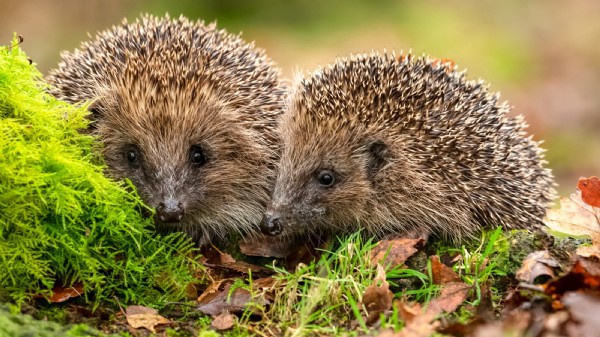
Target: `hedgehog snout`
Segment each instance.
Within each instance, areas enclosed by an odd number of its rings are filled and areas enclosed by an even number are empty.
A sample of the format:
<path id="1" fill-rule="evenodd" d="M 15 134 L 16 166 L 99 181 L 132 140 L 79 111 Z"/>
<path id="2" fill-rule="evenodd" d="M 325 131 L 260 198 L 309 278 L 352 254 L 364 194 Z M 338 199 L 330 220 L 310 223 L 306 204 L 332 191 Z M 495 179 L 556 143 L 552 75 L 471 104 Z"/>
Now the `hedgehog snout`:
<path id="1" fill-rule="evenodd" d="M 181 221 L 185 213 L 185 210 L 182 203 L 177 200 L 173 199 L 168 199 L 164 201 L 166 202 L 161 202 L 156 209 L 156 215 L 159 220 L 164 223 L 177 223 Z"/>
<path id="2" fill-rule="evenodd" d="M 264 234 L 272 236 L 276 236 L 282 233 L 283 229 L 283 221 L 284 223 L 283 216 L 278 212 L 267 212 L 263 217 L 261 224 L 261 230 Z"/>

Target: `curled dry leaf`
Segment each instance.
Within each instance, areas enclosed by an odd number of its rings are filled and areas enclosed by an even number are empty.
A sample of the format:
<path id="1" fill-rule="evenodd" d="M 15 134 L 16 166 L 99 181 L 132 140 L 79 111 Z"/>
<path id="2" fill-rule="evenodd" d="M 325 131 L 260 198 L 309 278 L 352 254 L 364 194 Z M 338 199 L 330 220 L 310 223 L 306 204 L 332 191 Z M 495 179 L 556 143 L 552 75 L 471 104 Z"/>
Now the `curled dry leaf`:
<path id="1" fill-rule="evenodd" d="M 586 204 L 599 208 L 600 208 L 600 178 L 593 176 L 589 178 L 580 177 L 577 186 L 577 188 L 581 191 L 582 199 Z"/>
<path id="2" fill-rule="evenodd" d="M 391 309 L 394 295 L 389 289 L 389 284 L 386 280 L 386 274 L 384 269 L 379 263 L 377 266 L 377 274 L 371 285 L 367 287 L 363 296 L 362 301 L 369 315 L 367 318 L 367 323 L 374 323 L 382 312 L 386 311 Z"/>
<path id="3" fill-rule="evenodd" d="M 220 253 L 219 257 L 220 259 L 220 263 L 222 264 L 226 264 L 235 263 L 236 261 L 230 254 L 224 253 Z"/>
<path id="4" fill-rule="evenodd" d="M 401 238 L 389 239 L 380 241 L 371 251 L 371 261 L 376 264 L 381 264 L 384 266 L 395 266 L 404 264 L 406 260 L 417 252 L 417 248 L 414 247 L 423 242 L 423 239 L 419 238 L 408 238 L 405 237 Z"/>
<path id="5" fill-rule="evenodd" d="M 235 316 L 226 311 L 222 313 L 215 317 L 211 323 L 211 327 L 212 327 L 217 330 L 225 330 L 230 329 L 234 325 L 236 320 Z"/>
<path id="6" fill-rule="evenodd" d="M 546 217 L 545 224 L 553 230 L 567 234 L 577 236 L 587 236 L 591 238 L 592 242 L 592 247 L 578 247 L 577 254 L 583 256 L 594 256 L 600 259 L 600 208 L 589 205 L 582 200 L 582 191 L 578 191 L 567 198 L 561 198 L 561 209 L 548 209 Z"/>
<path id="7" fill-rule="evenodd" d="M 568 198 L 563 197 L 560 201 L 561 205 L 561 209 L 548 209 L 545 221 L 547 226 L 556 231 L 576 236 L 589 236 L 594 243 L 600 243 L 600 209 L 586 204 L 581 198 L 581 191 L 574 193 Z"/>
<path id="8" fill-rule="evenodd" d="M 423 310 L 420 303 L 416 302 L 412 303 L 408 303 L 403 300 L 399 300 L 394 302 L 394 306 L 395 306 L 398 312 L 400 319 L 405 322 L 405 324 L 411 323 L 413 319 L 421 314 Z"/>
<path id="9" fill-rule="evenodd" d="M 151 331 L 151 332 L 155 332 L 155 327 L 159 325 L 172 323 L 171 321 L 164 317 L 158 314 L 157 310 L 142 306 L 138 306 L 134 305 L 126 307 L 126 318 L 127 322 L 131 327 L 135 329 L 140 328 L 145 328 Z"/>
<path id="10" fill-rule="evenodd" d="M 550 278 L 555 277 L 554 268 L 559 267 L 559 263 L 552 257 L 548 251 L 544 250 L 545 251 L 538 251 L 530 253 L 524 260 L 521 268 L 517 271 L 515 276 L 517 280 L 531 284 L 533 284 L 535 279 L 541 276 L 546 276 Z"/>
<path id="11" fill-rule="evenodd" d="M 59 285 L 54 287 L 52 290 L 53 295 L 47 299 L 52 303 L 61 303 L 71 298 L 80 296 L 84 293 L 83 288 L 83 284 L 77 283 L 69 287 L 63 287 Z"/>
<path id="12" fill-rule="evenodd" d="M 251 271 L 254 275 L 259 274 L 273 274 L 273 271 L 262 267 L 245 262 L 241 261 L 236 261 L 232 263 L 227 263 L 219 266 L 226 269 L 235 271 L 242 274 L 249 274 Z"/>
<path id="13" fill-rule="evenodd" d="M 438 314 L 439 312 L 424 310 L 419 303 L 407 303 L 401 300 L 394 303 L 398 311 L 399 317 L 405 322 L 405 326 L 399 333 L 393 333 L 389 331 L 383 331 L 378 337 L 389 337 L 393 336 L 398 337 L 422 337 L 431 336 L 435 331 L 435 325 L 432 323 Z"/>
<path id="14" fill-rule="evenodd" d="M 200 295 L 197 299 L 198 304 L 199 303 L 206 303 L 208 302 L 218 294 L 219 290 L 219 289 L 225 280 L 226 279 L 222 279 L 211 283 Z"/>
<path id="15" fill-rule="evenodd" d="M 435 315 L 439 314 L 438 308 L 448 313 L 452 313 L 466 300 L 468 292 L 472 287 L 462 282 L 449 282 L 444 285 L 441 290 L 440 294 L 437 298 L 430 302 L 431 309 L 428 308 L 428 310 L 438 311 Z"/>
<path id="16" fill-rule="evenodd" d="M 399 337 L 424 337 L 431 336 L 435 331 L 437 325 L 434 321 L 437 315 L 438 314 L 433 311 L 428 310 L 423 313 L 414 317 L 411 322 L 406 324 L 404 328 L 395 336 Z"/>
<path id="17" fill-rule="evenodd" d="M 244 310 L 251 301 L 259 305 L 265 306 L 269 304 L 269 301 L 264 298 L 256 298 L 252 299 L 251 293 L 247 289 L 241 288 L 237 288 L 230 293 L 231 284 L 226 284 L 221 291 L 212 296 L 207 296 L 202 299 L 197 306 L 197 310 L 209 315 L 215 316 L 220 314 L 225 311 L 232 313 L 242 313 Z"/>
<path id="18" fill-rule="evenodd" d="M 444 311 L 449 313 L 454 311 L 464 302 L 471 287 L 465 283 L 459 282 L 450 282 L 443 286 L 439 296 L 430 302 L 423 310 L 418 303 L 410 305 L 401 301 L 396 302 L 396 306 L 401 319 L 405 321 L 405 328 L 395 335 L 399 337 L 421 337 L 430 336 L 435 332 L 437 324 L 434 320 Z"/>
<path id="19" fill-rule="evenodd" d="M 600 291 L 600 268 L 597 262 L 593 261 L 589 261 L 582 258 L 578 258 L 568 273 L 560 277 L 549 282 L 545 286 L 545 293 L 555 299 L 559 299 L 566 293 L 572 291 L 585 291 L 590 290 L 595 292 Z M 555 301 L 554 306 L 560 309 L 561 305 Z"/>
<path id="20" fill-rule="evenodd" d="M 432 280 L 434 284 L 439 284 L 441 285 L 452 282 L 460 282 L 461 280 L 458 274 L 452 270 L 452 269 L 441 262 L 438 256 L 434 255 L 430 257 L 432 270 Z"/>

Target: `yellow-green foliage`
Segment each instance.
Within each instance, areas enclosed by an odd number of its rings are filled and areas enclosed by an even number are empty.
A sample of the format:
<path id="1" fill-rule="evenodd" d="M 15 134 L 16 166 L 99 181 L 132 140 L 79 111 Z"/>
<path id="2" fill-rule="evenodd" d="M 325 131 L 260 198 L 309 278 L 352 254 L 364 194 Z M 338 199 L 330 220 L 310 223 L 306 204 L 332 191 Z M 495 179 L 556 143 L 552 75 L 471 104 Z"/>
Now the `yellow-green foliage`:
<path id="1" fill-rule="evenodd" d="M 24 53 L 15 45 L 0 48 L 0 296 L 9 295 L 13 301 L 20 302 L 39 292 L 48 292 L 56 282 L 69 285 L 80 280 L 84 284 L 86 296 L 94 295 L 96 300 L 117 296 L 124 301 L 159 304 L 163 301 L 181 298 L 185 286 L 194 279 L 192 274 L 198 266 L 188 257 L 193 248 L 192 243 L 181 235 L 159 236 L 153 232 L 151 220 L 142 217 L 139 210 L 144 207 L 132 186 L 110 180 L 103 175 L 103 166 L 94 154 L 94 138 L 77 132 L 87 126 L 85 107 L 75 107 L 55 99 L 44 91 L 46 86 L 39 72 L 28 61 Z"/>

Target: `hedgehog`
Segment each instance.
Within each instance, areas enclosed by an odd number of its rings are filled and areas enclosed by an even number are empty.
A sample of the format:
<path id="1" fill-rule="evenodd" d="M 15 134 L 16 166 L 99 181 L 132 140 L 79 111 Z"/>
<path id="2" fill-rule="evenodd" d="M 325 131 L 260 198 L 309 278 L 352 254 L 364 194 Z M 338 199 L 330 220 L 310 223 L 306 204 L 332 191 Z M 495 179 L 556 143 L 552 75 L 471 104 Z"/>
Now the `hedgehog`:
<path id="1" fill-rule="evenodd" d="M 458 240 L 472 236 L 485 226 L 501 225 L 507 228 L 536 228 L 542 224 L 542 218 L 555 195 L 552 172 L 546 167 L 542 149 L 524 130 L 527 126 L 522 116 L 508 117 L 509 105 L 499 102 L 499 95 L 490 93 L 485 82 L 468 80 L 465 73 L 449 62 L 410 55 L 396 57 L 394 53 L 379 54 L 374 52 L 340 59 L 293 83 L 278 129 L 282 150 L 271 200 L 261 224 L 264 234 L 288 236 L 361 230 L 375 237 L 406 233 L 438 236 L 448 240 Z"/>
<path id="2" fill-rule="evenodd" d="M 92 102 L 89 107 L 91 121 L 88 132 L 97 136 L 102 145 L 102 154 L 107 166 L 107 174 L 116 179 L 129 179 L 147 205 L 155 209 L 158 230 L 186 232 L 200 242 L 225 237 L 229 232 L 250 233 L 257 231 L 269 197 L 269 187 L 273 181 L 277 142 L 275 130 L 277 117 L 281 114 L 286 91 L 277 67 L 264 51 L 234 35 L 217 28 L 215 23 L 194 22 L 182 17 L 175 19 L 143 15 L 133 23 L 124 22 L 102 32 L 73 52 L 62 52 L 62 62 L 46 76 L 52 87 L 51 92 L 59 99 L 73 103 Z"/>

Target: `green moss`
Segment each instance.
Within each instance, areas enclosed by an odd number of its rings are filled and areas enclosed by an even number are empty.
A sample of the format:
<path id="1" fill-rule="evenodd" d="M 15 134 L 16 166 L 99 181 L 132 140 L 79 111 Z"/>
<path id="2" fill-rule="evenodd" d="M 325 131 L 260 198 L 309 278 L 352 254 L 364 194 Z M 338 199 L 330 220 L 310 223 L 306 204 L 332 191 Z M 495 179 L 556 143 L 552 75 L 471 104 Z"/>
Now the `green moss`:
<path id="1" fill-rule="evenodd" d="M 23 337 L 33 336 L 40 337 L 105 337 L 117 337 L 117 335 L 107 335 L 82 324 L 72 326 L 64 327 L 57 323 L 48 321 L 38 321 L 28 315 L 22 315 L 17 312 L 12 312 L 8 306 L 0 305 L 0 336 Z"/>
<path id="2" fill-rule="evenodd" d="M 123 301 L 159 305 L 164 301 L 182 299 L 185 286 L 194 281 L 193 273 L 199 266 L 189 257 L 193 244 L 179 233 L 163 237 L 154 233 L 151 219 L 140 216 L 140 210 L 145 207 L 130 184 L 115 182 L 102 175 L 104 167 L 97 155 L 97 144 L 93 137 L 77 132 L 87 127 L 86 106 L 73 106 L 55 99 L 44 91 L 47 87 L 40 74 L 14 42 L 14 46 L 0 47 L 0 267 L 0 295 L 19 303 L 39 293 L 49 294 L 51 288 L 57 284 L 71 285 L 76 282 L 83 283 L 86 297 L 92 295 L 96 302 L 116 296 Z"/>

